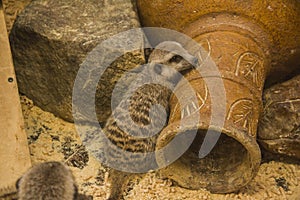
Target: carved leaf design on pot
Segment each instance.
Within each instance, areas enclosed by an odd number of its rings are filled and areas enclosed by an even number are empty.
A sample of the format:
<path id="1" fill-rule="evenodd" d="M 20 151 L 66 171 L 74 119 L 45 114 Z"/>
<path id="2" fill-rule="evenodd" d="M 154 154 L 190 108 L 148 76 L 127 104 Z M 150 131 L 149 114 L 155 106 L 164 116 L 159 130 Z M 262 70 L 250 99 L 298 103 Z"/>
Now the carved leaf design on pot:
<path id="1" fill-rule="evenodd" d="M 208 89 L 206 85 L 207 84 L 204 84 L 203 94 L 200 94 L 197 90 L 196 95 L 198 102 L 193 102 L 192 100 L 188 101 L 185 101 L 188 103 L 184 105 L 181 111 L 181 119 L 185 118 L 186 117 L 190 116 L 190 115 L 200 111 L 203 106 L 204 106 L 206 101 L 208 97 Z"/>
<path id="2" fill-rule="evenodd" d="M 251 136 L 255 136 L 255 132 L 253 122 L 253 112 L 254 114 L 253 108 L 253 104 L 252 100 L 248 99 L 240 99 L 238 100 L 232 104 L 230 108 L 227 116 L 227 120 L 229 120 L 233 122 L 235 124 L 240 127 L 242 127 L 247 130 L 248 130 L 248 134 L 249 132 Z"/>
<path id="3" fill-rule="evenodd" d="M 199 61 L 200 65 L 197 67 L 201 68 L 208 63 L 211 59 L 211 53 L 212 49 L 211 44 L 208 38 L 204 38 L 206 39 L 201 40 L 199 43 L 202 48 L 203 46 L 203 49 L 199 50 L 197 54 L 197 57 Z"/>
<path id="4" fill-rule="evenodd" d="M 198 91 L 194 91 L 198 102 L 194 102 L 192 97 L 190 98 L 188 98 L 186 97 L 190 95 L 183 93 L 186 91 L 182 91 L 182 96 L 180 97 L 181 101 L 178 101 L 172 110 L 170 118 L 174 118 L 177 112 L 181 114 L 181 119 L 182 119 L 191 115 L 197 112 L 199 112 L 204 105 L 207 100 L 208 96 L 208 89 L 206 84 L 201 84 L 197 90 Z M 180 102 L 183 102 L 181 106 L 180 103 Z"/>
<path id="5" fill-rule="evenodd" d="M 236 76 L 244 76 L 247 80 L 251 81 L 256 84 L 255 85 L 259 87 L 262 85 L 263 81 L 263 60 L 260 56 L 255 53 L 251 52 L 244 52 L 244 53 L 240 55 L 239 59 L 238 59 L 236 68 L 235 73 Z"/>

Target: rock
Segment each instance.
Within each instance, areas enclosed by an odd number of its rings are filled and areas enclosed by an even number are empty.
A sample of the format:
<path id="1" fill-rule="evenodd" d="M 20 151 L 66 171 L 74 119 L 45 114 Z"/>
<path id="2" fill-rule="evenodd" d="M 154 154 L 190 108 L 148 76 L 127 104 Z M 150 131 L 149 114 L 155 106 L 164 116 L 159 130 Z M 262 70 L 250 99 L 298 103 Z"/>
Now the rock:
<path id="1" fill-rule="evenodd" d="M 264 100 L 264 111 L 261 119 L 259 124 L 258 135 L 258 140 L 262 146 L 270 152 L 282 154 L 295 157 L 300 159 L 300 74 L 290 80 L 280 84 L 273 86 L 265 91 L 263 96 Z"/>
<path id="2" fill-rule="evenodd" d="M 130 0 L 87 1 L 81 0 L 66 0 L 62 1 L 48 0 L 38 0 L 30 3 L 19 15 L 14 25 L 10 35 L 10 39 L 14 61 L 20 92 L 32 99 L 36 105 L 68 121 L 73 121 L 72 112 L 72 92 L 75 78 L 80 65 L 84 60 L 88 53 L 92 51 L 98 44 L 110 37 L 120 32 L 140 27 L 135 7 Z M 120 49 L 123 55 L 114 61 L 106 70 L 100 79 L 96 95 L 96 110 L 99 122 L 104 122 L 110 113 L 110 101 L 111 93 L 118 78 L 127 70 L 135 67 L 140 64 L 144 63 L 144 55 L 142 50 L 138 50 L 131 52 Z M 132 45 L 141 49 L 142 45 L 142 39 Z M 109 55 L 107 54 L 93 59 L 102 59 Z M 124 38 L 126 42 L 131 42 L 129 38 Z"/>

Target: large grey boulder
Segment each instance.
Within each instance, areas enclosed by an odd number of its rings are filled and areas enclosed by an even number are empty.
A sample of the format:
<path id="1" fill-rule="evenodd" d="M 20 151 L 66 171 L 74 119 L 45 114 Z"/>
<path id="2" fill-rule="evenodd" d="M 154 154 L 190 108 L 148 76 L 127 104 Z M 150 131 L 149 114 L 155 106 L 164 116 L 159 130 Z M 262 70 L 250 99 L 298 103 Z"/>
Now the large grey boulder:
<path id="1" fill-rule="evenodd" d="M 47 111 L 49 111 L 62 118 L 69 121 L 73 121 L 72 112 L 72 92 L 75 78 L 80 65 L 85 59 L 88 53 L 92 51 L 95 47 L 103 41 L 112 36 L 123 31 L 140 27 L 136 10 L 131 0 L 65 0 L 61 1 L 53 0 L 37 0 L 29 4 L 18 17 L 14 25 L 10 35 L 10 39 L 14 62 L 16 72 L 20 91 L 33 100 L 35 104 Z M 96 109 L 99 122 L 105 122 L 111 111 L 110 106 L 111 93 L 117 80 L 121 77 L 124 72 L 137 66 L 144 62 L 144 57 L 142 49 L 131 52 L 124 50 L 123 55 L 114 61 L 101 77 L 96 94 Z M 134 46 L 142 48 L 142 39 L 136 40 Z M 99 60 L 110 55 L 106 51 L 105 55 L 100 55 Z M 129 43 L 132 38 L 122 38 Z"/>

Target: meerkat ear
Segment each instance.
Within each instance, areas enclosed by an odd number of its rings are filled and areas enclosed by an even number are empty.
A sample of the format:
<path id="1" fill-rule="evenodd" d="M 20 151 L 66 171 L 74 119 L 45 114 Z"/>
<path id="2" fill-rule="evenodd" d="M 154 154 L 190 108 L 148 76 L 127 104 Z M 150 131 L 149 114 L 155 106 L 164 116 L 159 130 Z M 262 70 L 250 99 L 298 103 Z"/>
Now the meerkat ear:
<path id="1" fill-rule="evenodd" d="M 154 49 L 152 48 L 145 48 L 144 51 L 144 55 L 146 63 L 148 63 L 148 62 L 150 55 Z"/>
<path id="2" fill-rule="evenodd" d="M 16 180 L 15 186 L 17 190 L 19 189 L 19 185 L 22 178 L 21 176 L 17 181 Z"/>

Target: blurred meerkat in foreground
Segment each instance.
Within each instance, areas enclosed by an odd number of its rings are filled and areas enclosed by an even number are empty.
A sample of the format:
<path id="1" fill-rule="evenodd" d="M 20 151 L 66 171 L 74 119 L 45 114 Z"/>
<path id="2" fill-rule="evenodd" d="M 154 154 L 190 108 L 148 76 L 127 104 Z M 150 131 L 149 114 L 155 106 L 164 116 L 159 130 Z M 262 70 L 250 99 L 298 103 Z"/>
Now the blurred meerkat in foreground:
<path id="1" fill-rule="evenodd" d="M 46 162 L 34 166 L 30 169 L 18 180 L 17 185 L 18 200 L 75 200 L 77 197 L 77 187 L 73 176 L 70 170 L 63 164 L 59 162 Z"/>
<path id="2" fill-rule="evenodd" d="M 110 151 L 105 153 L 97 151 L 96 155 L 102 157 L 109 166 L 112 163 L 120 168 L 116 169 L 111 169 L 109 177 L 109 181 L 111 185 L 111 193 L 109 199 L 114 200 L 121 199 L 126 186 L 132 177 L 132 173 L 127 173 L 129 171 L 134 173 L 135 168 L 139 174 L 141 171 L 146 172 L 152 169 L 157 169 L 157 165 L 155 160 L 155 156 L 149 157 L 146 155 L 155 151 L 156 140 L 161 130 L 166 124 L 169 113 L 169 107 L 168 102 L 173 89 L 179 81 L 181 77 L 179 73 L 193 68 L 197 63 L 197 59 L 186 51 L 179 43 L 171 41 L 166 41 L 157 45 L 150 55 L 148 60 L 148 64 L 142 68 L 134 84 L 146 83 L 148 79 L 150 82 L 137 87 L 136 85 L 130 85 L 129 89 L 134 88 L 133 92 L 124 96 L 117 107 L 113 110 L 113 114 L 109 117 L 103 131 L 109 141 L 104 144 Z M 156 105 L 160 105 L 153 111 L 152 107 Z M 158 127 L 160 130 L 152 131 Z M 123 113 L 129 113 L 129 116 Z M 119 151 L 127 152 L 125 154 Z"/>
<path id="3" fill-rule="evenodd" d="M 93 199 L 92 197 L 77 193 L 77 187 L 73 176 L 71 171 L 61 162 L 52 161 L 50 162 L 46 162 L 35 165 L 28 170 L 17 182 L 15 186 L 0 188 L 0 199 L 3 200 L 89 200 Z"/>

